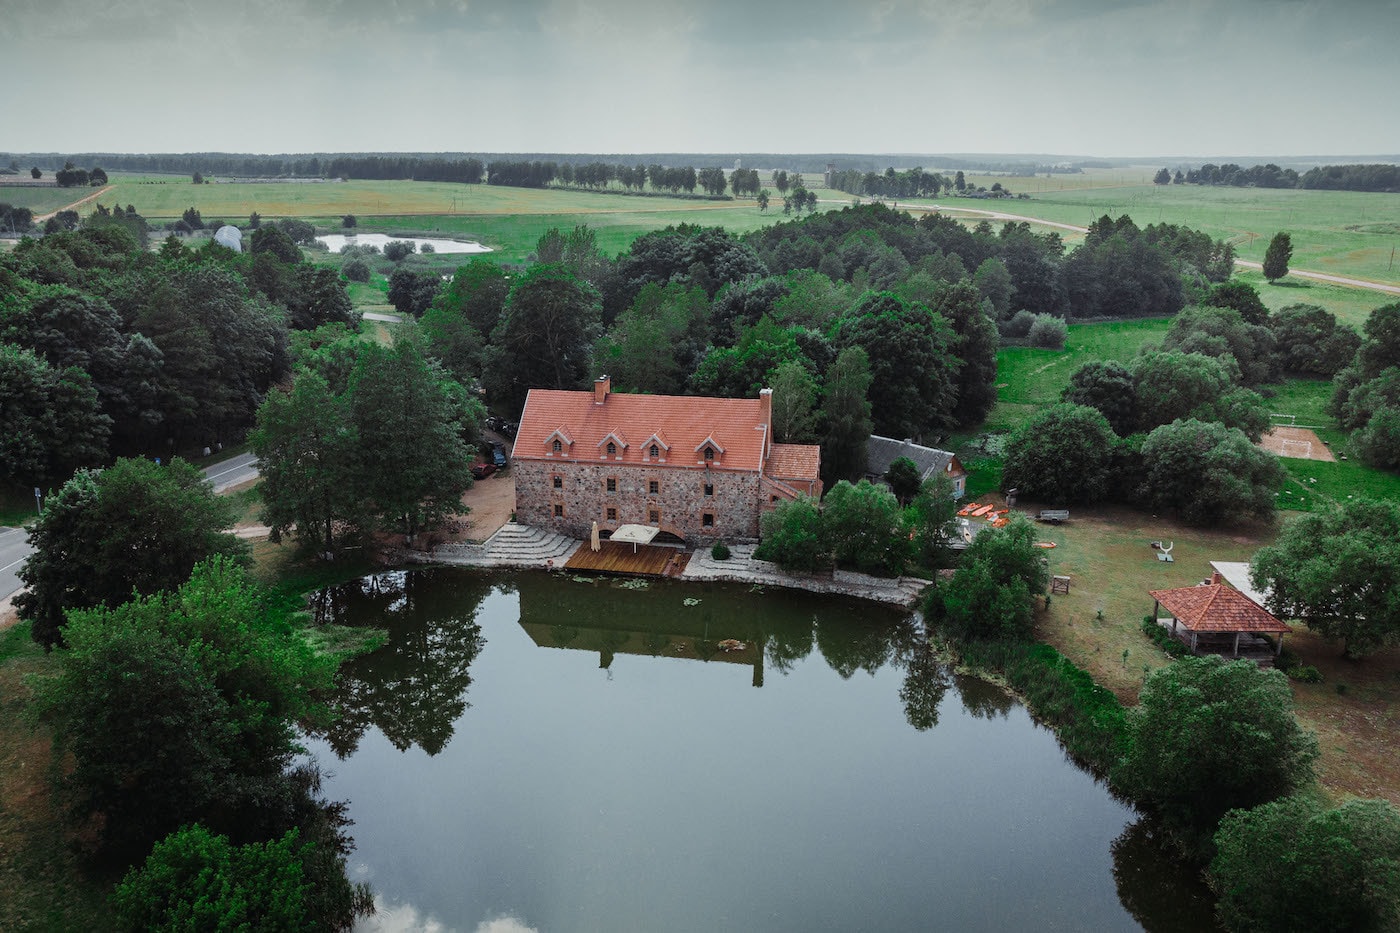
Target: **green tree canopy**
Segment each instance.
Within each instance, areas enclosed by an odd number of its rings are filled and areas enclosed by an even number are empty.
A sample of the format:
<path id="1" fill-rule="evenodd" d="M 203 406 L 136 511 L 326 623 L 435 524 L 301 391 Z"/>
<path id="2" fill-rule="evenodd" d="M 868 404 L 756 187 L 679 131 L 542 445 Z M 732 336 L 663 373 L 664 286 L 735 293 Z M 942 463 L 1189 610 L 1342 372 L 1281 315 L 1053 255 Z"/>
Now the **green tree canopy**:
<path id="1" fill-rule="evenodd" d="M 535 265 L 518 277 L 511 289 L 502 317 L 490 339 L 491 345 L 486 355 L 485 380 L 493 405 L 519 412 L 529 388 L 576 389 L 582 387 L 590 372 L 592 346 L 601 315 L 601 303 L 597 291 L 561 265 Z"/>
<path id="2" fill-rule="evenodd" d="M 821 514 L 821 532 L 828 551 L 839 566 L 852 568 L 862 572 L 896 575 L 902 571 L 910 555 L 909 538 L 902 530 L 900 506 L 894 495 L 885 487 L 862 479 L 857 485 L 842 480 L 826 493 Z"/>
<path id="3" fill-rule="evenodd" d="M 1199 525 L 1214 525 L 1238 518 L 1271 519 L 1275 509 L 1274 497 L 1287 475 L 1275 456 L 1256 447 L 1242 431 L 1219 424 L 1191 419 L 1155 428 L 1144 441 L 1141 450 L 1145 477 L 1141 497 L 1155 509 L 1177 511 L 1186 522 Z"/>
<path id="4" fill-rule="evenodd" d="M 1283 232 L 1278 232 L 1271 240 L 1267 248 L 1263 263 L 1263 273 L 1270 283 L 1286 276 L 1289 271 L 1289 263 L 1293 251 L 1290 234 Z"/>
<path id="5" fill-rule="evenodd" d="M 438 366 L 425 358 L 416 340 L 402 337 L 389 349 L 370 344 L 358 359 L 349 381 L 349 406 L 358 437 L 354 474 L 356 489 L 382 527 L 399 529 L 411 544 L 416 532 L 461 509 L 461 496 L 471 485 L 470 465 L 475 453 L 463 438 L 479 436 L 483 413 L 480 401 L 472 398 Z"/>
<path id="6" fill-rule="evenodd" d="M 98 397 L 86 372 L 73 366 L 58 371 L 32 352 L 7 343 L 0 343 L 0 397 L 6 401 L 0 407 L 0 475 L 28 485 L 43 485 L 67 478 L 77 466 L 96 466 L 106 458 L 111 419 L 100 411 Z"/>
<path id="7" fill-rule="evenodd" d="M 1249 809 L 1226 813 L 1214 838 L 1217 853 L 1210 866 L 1209 878 L 1219 897 L 1218 913 L 1229 930 L 1263 933 L 1322 933 L 1326 931 L 1385 931 L 1400 928 L 1400 811 L 1385 800 L 1351 800 L 1331 810 L 1302 797 L 1289 797 Z"/>
<path id="8" fill-rule="evenodd" d="M 963 553 L 953 578 L 933 591 L 930 607 L 942 632 L 957 640 L 1022 640 L 1031 637 L 1035 598 L 1044 594 L 1049 582 L 1049 571 L 1042 551 L 1034 546 L 1036 534 L 1034 526 L 1024 515 L 1016 514 L 1006 527 L 983 530 Z"/>
<path id="9" fill-rule="evenodd" d="M 850 480 L 863 472 L 868 460 L 868 444 L 873 428 L 868 393 L 873 378 L 866 351 L 859 347 L 851 347 L 841 351 L 825 375 L 822 412 L 827 426 L 821 444 L 821 466 L 824 483 L 831 484 L 840 479 Z"/>
<path id="10" fill-rule="evenodd" d="M 951 422 L 957 399 L 957 375 L 962 363 L 952 354 L 956 338 L 948 321 L 922 304 L 910 304 L 891 292 L 867 293 L 838 325 L 836 343 L 843 348 L 858 346 L 866 352 L 873 377 L 869 391 L 871 415 L 877 433 L 893 437 L 917 437 Z"/>
<path id="11" fill-rule="evenodd" d="M 200 824 L 184 827 L 157 843 L 141 867 L 130 870 L 112 895 L 112 905 L 123 930 L 165 933 L 192 930 L 218 931 L 255 930 L 303 931 L 310 933 L 319 927 L 306 912 L 310 882 L 303 869 L 298 832 L 290 829 L 280 840 L 233 845 L 226 836 L 212 834 Z"/>
<path id="12" fill-rule="evenodd" d="M 781 502 L 772 510 L 764 512 L 760 518 L 761 542 L 754 557 L 775 562 L 785 569 L 808 572 L 830 566 L 830 554 L 822 534 L 820 508 L 816 499 L 801 496 L 796 499 Z"/>
<path id="13" fill-rule="evenodd" d="M 813 443 L 816 438 L 816 415 L 815 406 L 819 388 L 810 370 L 798 360 L 789 360 L 779 365 L 770 375 L 769 381 L 772 392 L 772 419 L 775 439 L 781 443 Z"/>
<path id="14" fill-rule="evenodd" d="M 1400 503 L 1354 498 L 1337 509 L 1306 514 L 1289 522 L 1273 544 L 1260 549 L 1251 563 L 1251 578 L 1255 586 L 1268 594 L 1267 605 L 1272 613 L 1286 619 L 1299 619 L 1328 639 L 1343 641 L 1348 658 L 1361 658 L 1400 641 L 1400 617 L 1394 608 L 1400 605 Z"/>
<path id="15" fill-rule="evenodd" d="M 1061 403 L 1041 411 L 1013 432 L 1006 446 L 1002 486 L 1018 489 L 1021 495 L 1055 504 L 1094 502 L 1104 497 L 1109 489 L 1112 455 L 1117 439 L 1107 420 L 1098 410 L 1084 406 Z"/>
<path id="16" fill-rule="evenodd" d="M 29 535 L 35 550 L 19 573 L 28 590 L 15 599 L 20 618 L 31 622 L 33 639 L 48 648 L 62 642 L 66 613 L 78 609 L 118 605 L 133 597 L 176 588 L 185 581 L 196 564 L 214 556 L 244 557 L 247 546 L 225 530 L 232 526 L 235 514 L 227 500 L 216 497 L 197 469 L 179 458 L 164 467 L 141 459 L 122 459 L 100 473 L 82 469 L 52 497 Z"/>
<path id="17" fill-rule="evenodd" d="M 1087 362 L 1071 375 L 1069 384 L 1062 393 L 1062 400 L 1066 403 L 1094 408 L 1103 414 L 1117 435 L 1126 436 L 1134 432 L 1137 425 L 1136 387 L 1132 371 L 1117 360 Z"/>
<path id="18" fill-rule="evenodd" d="M 1293 714 L 1292 692 L 1282 671 L 1261 669 L 1249 660 L 1226 662 L 1218 656 L 1184 658 L 1147 675 L 1138 705 L 1127 712 L 1127 750 L 1112 774 L 1114 788 L 1151 807 L 1198 852 L 1205 847 L 1219 820 L 1228 810 L 1252 807 L 1289 794 L 1310 780 L 1318 749 L 1315 737 L 1302 730 Z"/>

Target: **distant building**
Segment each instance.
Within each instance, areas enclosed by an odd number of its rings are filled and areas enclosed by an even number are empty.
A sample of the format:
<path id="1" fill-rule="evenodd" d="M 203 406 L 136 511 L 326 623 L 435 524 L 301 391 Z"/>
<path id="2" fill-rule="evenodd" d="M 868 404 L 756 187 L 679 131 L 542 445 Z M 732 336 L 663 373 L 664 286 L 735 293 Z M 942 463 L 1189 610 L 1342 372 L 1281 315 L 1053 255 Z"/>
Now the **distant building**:
<path id="1" fill-rule="evenodd" d="M 236 252 L 241 252 L 241 231 L 237 227 L 230 225 L 225 225 L 218 228 L 214 235 L 214 241 Z"/>
<path id="2" fill-rule="evenodd" d="M 881 479 L 894 461 L 902 457 L 911 460 L 919 471 L 921 483 L 939 474 L 946 474 L 953 482 L 954 498 L 961 498 L 965 493 L 966 471 L 954 453 L 914 444 L 911 439 L 899 440 L 873 435 L 868 439 L 866 476 L 872 480 Z"/>
<path id="3" fill-rule="evenodd" d="M 593 391 L 530 390 L 512 451 L 517 521 L 587 538 L 595 521 L 605 533 L 629 523 L 659 528 L 659 539 L 702 545 L 721 539 L 732 541 L 757 540 L 761 512 L 798 495 L 821 496 L 820 447 L 773 442 L 771 390 L 765 389 L 754 399 L 616 394 L 606 376 L 596 381 Z"/>

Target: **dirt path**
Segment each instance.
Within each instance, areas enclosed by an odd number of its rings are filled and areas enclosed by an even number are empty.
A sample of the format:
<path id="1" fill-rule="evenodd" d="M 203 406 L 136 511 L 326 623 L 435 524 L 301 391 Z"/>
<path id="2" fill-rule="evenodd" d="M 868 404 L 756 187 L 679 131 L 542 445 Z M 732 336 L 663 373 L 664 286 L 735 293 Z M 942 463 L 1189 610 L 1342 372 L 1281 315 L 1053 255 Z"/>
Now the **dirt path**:
<path id="1" fill-rule="evenodd" d="M 95 192 L 70 204 L 48 213 L 34 217 L 34 223 L 40 223 L 46 221 L 54 216 L 58 213 L 65 210 L 74 210 L 80 206 L 94 200 L 112 190 L 113 186 L 107 185 Z"/>

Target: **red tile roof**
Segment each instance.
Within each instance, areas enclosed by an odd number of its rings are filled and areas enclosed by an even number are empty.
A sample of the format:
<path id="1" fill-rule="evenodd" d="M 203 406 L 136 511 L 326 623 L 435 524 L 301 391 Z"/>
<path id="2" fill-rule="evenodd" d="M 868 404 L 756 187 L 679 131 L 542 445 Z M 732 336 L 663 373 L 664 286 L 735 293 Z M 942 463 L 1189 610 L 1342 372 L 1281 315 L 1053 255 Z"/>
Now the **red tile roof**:
<path id="1" fill-rule="evenodd" d="M 1153 591 L 1148 592 L 1189 631 L 1200 633 L 1224 633 L 1245 632 L 1286 633 L 1291 631 L 1290 627 L 1273 616 L 1247 596 L 1221 582 L 1205 585 Z"/>
<path id="2" fill-rule="evenodd" d="M 771 448 L 767 474 L 780 479 L 812 481 L 818 479 L 820 464 L 820 447 L 815 445 L 780 444 L 774 443 Z"/>
<path id="3" fill-rule="evenodd" d="M 608 462 L 638 465 L 659 463 L 646 456 L 653 433 L 663 438 L 670 449 L 660 449 L 666 467 L 703 467 L 703 456 L 695 450 L 709 437 L 724 451 L 712 466 L 716 469 L 759 471 L 766 434 L 763 400 L 609 393 L 600 405 L 594 391 L 530 389 L 512 452 L 512 459 L 600 462 L 604 461 L 604 439 L 610 434 L 627 442 L 619 445 L 620 460 L 609 458 Z M 575 443 L 565 444 L 560 454 L 551 456 L 551 437 L 560 430 Z"/>

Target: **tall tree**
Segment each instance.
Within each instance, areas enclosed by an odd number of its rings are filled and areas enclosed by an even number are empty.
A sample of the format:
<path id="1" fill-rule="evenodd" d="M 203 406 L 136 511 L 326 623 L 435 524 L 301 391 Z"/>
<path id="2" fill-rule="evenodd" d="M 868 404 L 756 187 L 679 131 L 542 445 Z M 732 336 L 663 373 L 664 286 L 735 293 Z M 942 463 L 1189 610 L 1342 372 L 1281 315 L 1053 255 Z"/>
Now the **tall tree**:
<path id="1" fill-rule="evenodd" d="M 389 349 L 371 345 L 361 355 L 350 378 L 351 409 L 358 436 L 358 455 L 354 466 L 359 491 L 382 527 L 399 529 L 410 544 L 418 532 L 461 508 L 461 496 L 471 485 L 470 465 L 475 451 L 463 440 L 471 431 L 465 423 L 468 402 L 464 390 L 424 356 L 415 339 L 402 338 Z"/>
<path id="2" fill-rule="evenodd" d="M 1271 240 L 1267 248 L 1263 263 L 1263 274 L 1271 283 L 1287 275 L 1289 271 L 1289 263 L 1292 253 L 1292 247 L 1290 234 L 1283 232 L 1278 232 Z"/>
<path id="3" fill-rule="evenodd" d="M 838 325 L 836 342 L 841 347 L 859 346 L 866 351 L 873 377 L 870 393 L 872 416 L 877 433 L 893 437 L 916 437 L 950 423 L 957 398 L 956 378 L 961 362 L 952 354 L 956 336 L 946 320 L 922 304 L 910 304 L 891 292 L 868 293 Z"/>
<path id="4" fill-rule="evenodd" d="M 1275 510 L 1275 495 L 1287 476 L 1277 457 L 1255 446 L 1243 432 L 1216 422 L 1203 422 L 1192 419 L 1159 426 L 1142 443 L 1142 459 L 1146 475 L 1142 493 L 1153 509 L 1177 511 L 1186 522 L 1201 525 L 1215 525 L 1236 518 L 1271 520 Z"/>
<path id="5" fill-rule="evenodd" d="M 589 375 L 591 363 L 590 351 L 602 309 L 597 291 L 560 265 L 536 265 L 518 277 L 510 292 L 502 318 L 491 338 L 491 346 L 487 354 L 485 379 L 493 404 L 516 412 L 522 408 L 529 387 L 563 389 L 580 388 Z"/>
<path id="6" fill-rule="evenodd" d="M 829 485 L 840 479 L 852 479 L 864 471 L 868 460 L 867 447 L 872 430 L 871 409 L 868 393 L 873 378 L 865 349 L 857 346 L 842 350 L 825 375 L 822 411 L 826 426 L 821 453 L 821 466 L 824 483 Z"/>
<path id="7" fill-rule="evenodd" d="M 816 381 L 806 366 L 795 360 L 789 360 L 779 365 L 771 374 L 773 431 L 777 441 L 783 443 L 810 443 L 814 439 L 815 423 L 815 407 L 818 390 Z"/>
<path id="8" fill-rule="evenodd" d="M 1309 513 L 1290 521 L 1274 543 L 1259 550 L 1251 564 L 1251 580 L 1267 594 L 1267 607 L 1282 618 L 1299 619 L 1329 640 L 1341 640 L 1348 658 L 1359 659 L 1400 641 L 1400 617 L 1392 610 L 1400 601 L 1400 505 L 1387 501 L 1354 499 L 1335 510 Z"/>
<path id="9" fill-rule="evenodd" d="M 136 594 L 146 595 L 177 587 L 186 580 L 195 564 L 214 556 L 244 557 L 247 546 L 226 531 L 235 519 L 229 501 L 216 497 L 200 472 L 179 458 L 164 467 L 142 459 L 122 459 L 100 473 L 82 469 L 46 502 L 46 508 L 29 533 L 34 552 L 19 572 L 28 590 L 15 599 L 20 617 L 31 622 L 33 639 L 48 649 L 62 642 L 67 611 L 120 604 Z"/>
<path id="10" fill-rule="evenodd" d="M 314 370 L 300 370 L 290 391 L 272 390 L 258 413 L 256 426 L 248 441 L 259 459 L 261 477 L 262 518 L 272 529 L 274 539 L 292 529 L 319 552 L 334 553 L 338 525 L 348 530 L 360 524 L 362 500 L 357 487 L 356 459 L 358 440 L 348 401 L 334 396 L 324 378 Z"/>

